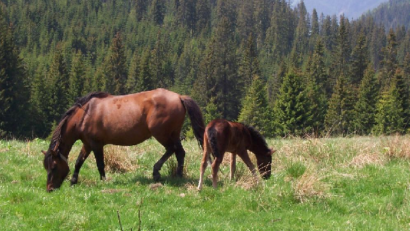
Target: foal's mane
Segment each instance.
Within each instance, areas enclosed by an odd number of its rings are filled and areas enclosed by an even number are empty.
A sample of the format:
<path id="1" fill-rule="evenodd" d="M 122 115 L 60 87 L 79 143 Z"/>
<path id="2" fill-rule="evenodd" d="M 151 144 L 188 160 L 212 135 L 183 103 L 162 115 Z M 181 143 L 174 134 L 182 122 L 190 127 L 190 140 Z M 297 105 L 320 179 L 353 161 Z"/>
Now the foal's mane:
<path id="1" fill-rule="evenodd" d="M 60 121 L 58 125 L 55 129 L 52 136 L 51 141 L 49 148 L 49 149 L 53 149 L 56 150 L 60 144 L 62 133 L 63 128 L 66 123 L 66 122 L 74 113 L 78 108 L 80 108 L 88 102 L 93 98 L 104 98 L 110 95 L 109 93 L 103 92 L 93 92 L 91 93 L 78 99 L 77 100 L 73 106 L 65 112 Z"/>
<path id="2" fill-rule="evenodd" d="M 269 148 L 264 137 L 260 134 L 261 133 L 254 128 L 254 127 L 247 125 L 244 124 L 244 126 L 249 132 L 251 136 L 252 143 L 253 143 L 261 147 L 265 148 L 268 153 L 269 149 Z"/>

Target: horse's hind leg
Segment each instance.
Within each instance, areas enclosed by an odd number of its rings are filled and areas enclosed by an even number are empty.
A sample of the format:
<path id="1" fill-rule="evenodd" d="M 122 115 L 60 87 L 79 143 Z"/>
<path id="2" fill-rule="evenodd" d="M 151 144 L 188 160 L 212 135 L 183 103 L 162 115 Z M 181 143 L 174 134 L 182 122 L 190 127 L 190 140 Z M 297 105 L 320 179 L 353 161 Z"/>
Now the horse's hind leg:
<path id="1" fill-rule="evenodd" d="M 204 173 L 208 164 L 207 161 L 209 161 L 209 153 L 207 145 L 205 145 L 204 148 L 203 157 L 201 162 L 200 173 L 200 177 L 197 190 L 201 190 L 202 189 L 203 179 Z"/>
<path id="2" fill-rule="evenodd" d="M 73 185 L 77 183 L 78 182 L 78 178 L 79 172 L 84 162 L 87 158 L 89 156 L 90 152 L 91 151 L 89 147 L 83 144 L 83 146 L 77 159 L 75 164 L 75 168 L 71 181 L 71 185 Z"/>
<path id="3" fill-rule="evenodd" d="M 100 174 L 100 178 L 101 180 L 105 180 L 106 178 L 105 173 L 105 169 L 104 171 L 105 166 L 103 152 L 103 146 L 96 148 L 93 150 L 96 161 L 97 166 Z"/>
<path id="4" fill-rule="evenodd" d="M 214 161 L 212 165 L 212 171 L 213 183 L 213 187 L 216 188 L 217 188 L 217 181 L 218 179 L 217 174 L 224 155 L 222 154 L 221 156 L 215 157 Z"/>
<path id="5" fill-rule="evenodd" d="M 178 164 L 177 171 L 176 173 L 178 177 L 183 177 L 184 160 L 185 158 L 185 151 L 182 146 L 181 142 L 177 142 L 176 146 L 176 150 L 175 152 Z"/>
<path id="6" fill-rule="evenodd" d="M 174 147 L 166 147 L 166 151 L 162 157 L 157 161 L 153 168 L 153 177 L 154 181 L 159 181 L 161 176 L 159 172 L 161 169 L 163 165 L 169 158 L 174 152 Z"/>
<path id="7" fill-rule="evenodd" d="M 236 169 L 236 155 L 235 153 L 231 153 L 230 171 L 230 180 L 234 180 L 234 176 Z"/>

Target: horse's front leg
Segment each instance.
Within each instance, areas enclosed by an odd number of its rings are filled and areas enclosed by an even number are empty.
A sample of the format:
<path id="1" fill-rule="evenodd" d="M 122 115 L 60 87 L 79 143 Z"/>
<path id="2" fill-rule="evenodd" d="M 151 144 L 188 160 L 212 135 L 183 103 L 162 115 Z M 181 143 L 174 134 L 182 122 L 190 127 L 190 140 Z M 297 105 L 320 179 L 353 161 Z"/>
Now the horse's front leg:
<path id="1" fill-rule="evenodd" d="M 235 153 L 231 153 L 230 169 L 230 180 L 234 180 L 234 176 L 236 169 L 236 155 Z"/>
<path id="2" fill-rule="evenodd" d="M 258 179 L 257 176 L 256 170 L 254 165 L 250 159 L 250 158 L 246 150 L 243 151 L 239 153 L 238 154 L 247 166 L 252 173 L 253 177 L 257 180 Z"/>
<path id="3" fill-rule="evenodd" d="M 86 160 L 90 153 L 90 148 L 87 146 L 83 144 L 82 148 L 78 157 L 75 164 L 75 169 L 73 175 L 71 179 L 71 185 L 77 184 L 78 180 L 78 178 L 79 172 L 85 160 Z"/>

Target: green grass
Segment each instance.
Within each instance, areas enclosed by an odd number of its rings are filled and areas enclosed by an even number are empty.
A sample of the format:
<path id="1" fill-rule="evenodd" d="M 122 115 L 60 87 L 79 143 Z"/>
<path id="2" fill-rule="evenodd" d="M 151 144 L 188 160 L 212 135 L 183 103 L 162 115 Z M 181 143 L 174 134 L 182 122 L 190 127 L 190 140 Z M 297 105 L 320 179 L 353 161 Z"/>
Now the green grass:
<path id="1" fill-rule="evenodd" d="M 15 141 L 0 141 L 0 227 L 5 227 L 9 230 L 120 230 L 117 212 L 120 216 L 123 230 L 180 230 L 405 230 L 410 228 L 410 160 L 410 137 L 366 137 L 323 139 L 280 139 L 267 141 L 278 151 L 274 154 L 272 178 L 255 183 L 249 171 L 240 159 L 238 163 L 236 181 L 229 181 L 229 159 L 223 162 L 219 176 L 218 189 L 213 190 L 210 177 L 210 167 L 206 171 L 206 178 L 203 190 L 199 193 L 196 189 L 202 152 L 195 141 L 184 141 L 183 145 L 187 153 L 185 178 L 181 179 L 171 177 L 176 161 L 174 156 L 161 169 L 162 177 L 161 185 L 152 181 L 152 167 L 165 151 L 154 139 L 133 147 L 107 147 L 107 163 L 118 163 L 107 166 L 107 181 L 100 181 L 94 158 L 90 156 L 81 170 L 78 186 L 70 187 L 68 181 L 63 184 L 60 190 L 50 193 L 46 193 L 46 173 L 42 165 L 43 155 L 40 150 L 48 148 L 48 143 L 42 139 L 29 142 Z M 78 141 L 71 152 L 69 159 L 71 170 L 82 144 Z"/>

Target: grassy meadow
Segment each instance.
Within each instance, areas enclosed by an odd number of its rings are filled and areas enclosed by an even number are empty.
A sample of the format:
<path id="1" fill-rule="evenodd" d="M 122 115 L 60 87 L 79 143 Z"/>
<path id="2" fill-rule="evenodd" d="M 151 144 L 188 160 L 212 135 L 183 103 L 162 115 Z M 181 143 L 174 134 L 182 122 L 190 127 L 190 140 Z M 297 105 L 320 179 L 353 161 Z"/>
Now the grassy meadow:
<path id="1" fill-rule="evenodd" d="M 185 177 L 181 179 L 172 177 L 177 162 L 174 156 L 167 161 L 161 171 L 162 179 L 159 184 L 152 181 L 152 167 L 165 151 L 155 140 L 149 140 L 137 146 L 129 147 L 105 146 L 107 181 L 100 181 L 93 154 L 85 163 L 80 173 L 79 184 L 71 188 L 67 180 L 60 189 L 51 193 L 46 193 L 46 173 L 42 166 L 43 155 L 40 151 L 47 149 L 49 142 L 42 140 L 24 141 L 0 141 L 0 228 L 8 230 L 232 230 L 410 230 L 410 136 L 392 136 L 387 137 L 370 137 L 307 139 L 269 139 L 268 144 L 277 150 L 273 157 L 272 176 L 269 180 L 255 181 L 242 161 L 238 159 L 236 181 L 229 181 L 229 158 L 224 161 L 219 174 L 219 189 L 213 190 L 208 166 L 204 188 L 199 193 L 196 189 L 199 176 L 199 167 L 202 154 L 195 140 L 182 141 L 186 152 L 186 168 Z M 69 157 L 70 167 L 72 171 L 82 143 L 77 141 Z"/>

